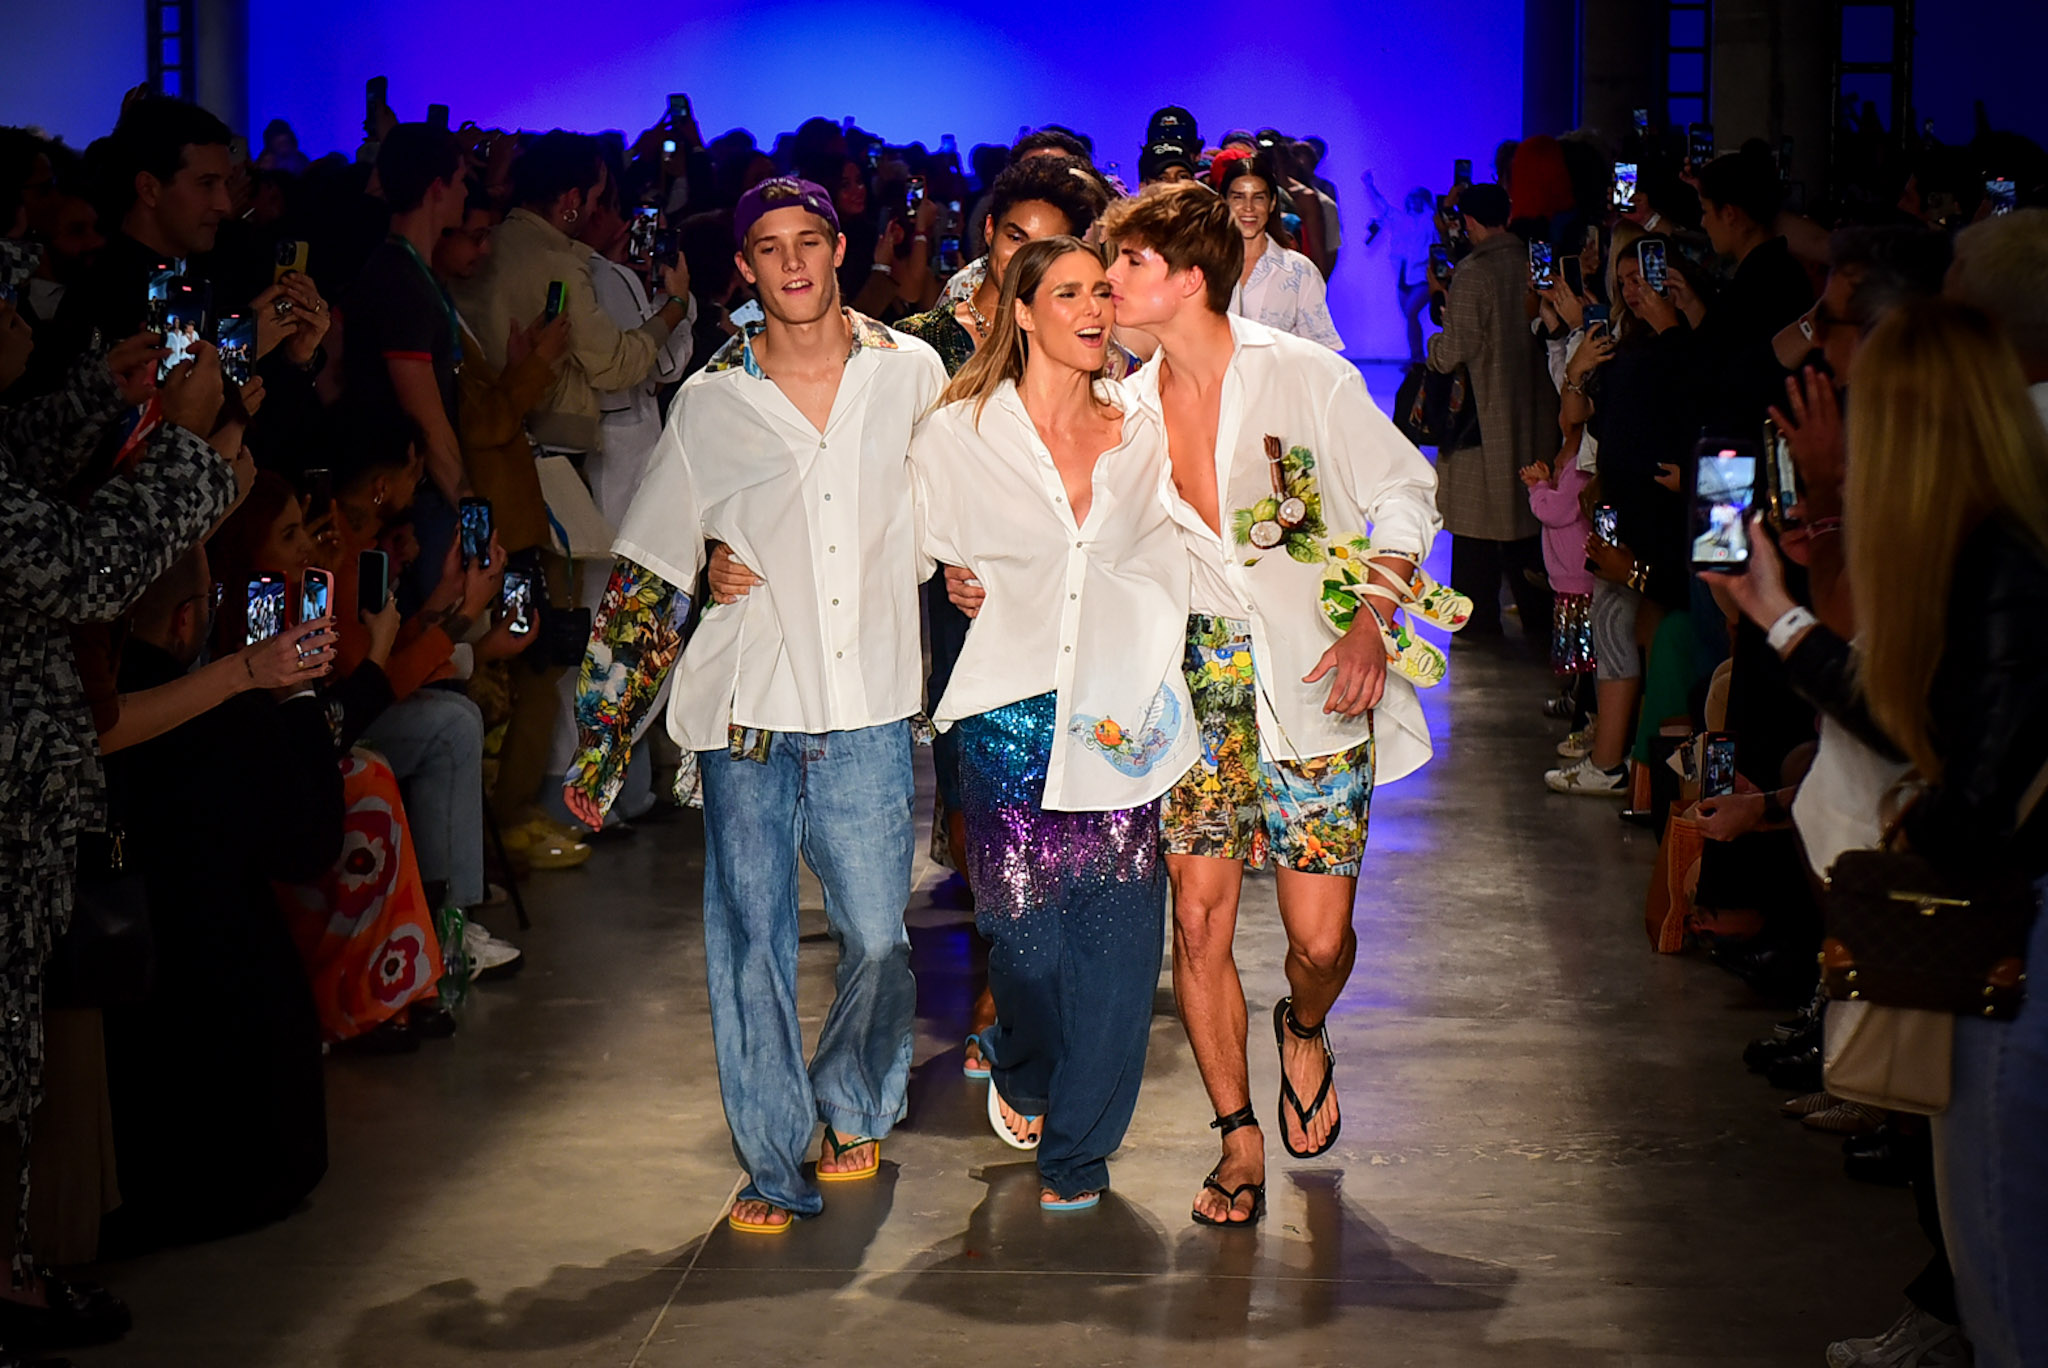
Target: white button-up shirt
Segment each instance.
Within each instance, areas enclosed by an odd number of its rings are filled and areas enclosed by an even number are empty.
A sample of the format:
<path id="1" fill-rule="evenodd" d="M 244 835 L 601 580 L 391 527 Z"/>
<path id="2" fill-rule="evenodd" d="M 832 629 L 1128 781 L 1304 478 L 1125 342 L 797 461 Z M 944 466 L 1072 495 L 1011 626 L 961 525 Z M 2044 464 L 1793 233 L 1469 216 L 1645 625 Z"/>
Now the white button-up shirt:
<path id="1" fill-rule="evenodd" d="M 849 311 L 856 340 L 822 434 L 756 365 L 750 343 L 757 324 L 682 386 L 614 550 L 688 591 L 705 564 L 705 540 L 723 541 L 764 582 L 734 604 L 708 603 L 674 674 L 669 733 L 685 750 L 723 749 L 730 725 L 811 734 L 870 727 L 906 718 L 919 710 L 922 679 L 918 585 L 921 579 L 907 455 L 912 429 L 946 383 L 943 365 L 929 346 Z"/>
<path id="2" fill-rule="evenodd" d="M 1269 237 L 1249 279 L 1240 282 L 1233 291 L 1230 312 L 1321 344 L 1335 351 L 1345 346 L 1328 310 L 1326 282 L 1312 261 L 1300 253 L 1280 246 Z"/>
<path id="3" fill-rule="evenodd" d="M 1133 405 L 1116 382 L 1103 381 L 1097 392 L 1126 413 L 1120 443 L 1097 458 L 1087 516 L 1077 524 L 1061 476 L 1013 384 L 1007 382 L 990 396 L 977 421 L 972 400 L 947 405 L 922 423 L 910 449 L 926 554 L 935 561 L 968 567 L 988 591 L 933 720 L 940 726 L 1056 690 L 1056 720 L 1042 807 L 1067 812 L 1131 808 L 1162 795 L 1188 770 L 1199 752 L 1199 735 L 1183 673 L 1189 577 L 1188 551 L 1160 489 L 1166 449 L 1158 414 Z"/>
<path id="4" fill-rule="evenodd" d="M 1224 380 L 1215 455 L 1222 533 L 1214 531 L 1176 492 L 1170 498 L 1200 581 L 1207 573 L 1247 609 L 1253 645 L 1261 753 L 1265 758 L 1302 759 L 1338 753 L 1376 737 L 1376 782 L 1390 782 L 1420 767 L 1432 753 L 1427 727 L 1413 684 L 1389 670 L 1375 726 L 1366 716 L 1353 721 L 1323 711 L 1333 677 L 1302 683 L 1338 635 L 1319 607 L 1325 561 L 1320 548 L 1369 532 L 1375 553 L 1424 558 L 1439 527 L 1433 468 L 1373 402 L 1355 366 L 1319 345 L 1232 315 L 1235 350 Z M 1323 529 L 1267 550 L 1251 544 L 1250 527 L 1268 513 L 1258 505 L 1276 498 L 1265 438 L 1276 437 L 1286 454 L 1285 494 L 1303 499 Z M 1134 404 L 1159 413 L 1158 365 L 1148 365 L 1124 384 Z"/>

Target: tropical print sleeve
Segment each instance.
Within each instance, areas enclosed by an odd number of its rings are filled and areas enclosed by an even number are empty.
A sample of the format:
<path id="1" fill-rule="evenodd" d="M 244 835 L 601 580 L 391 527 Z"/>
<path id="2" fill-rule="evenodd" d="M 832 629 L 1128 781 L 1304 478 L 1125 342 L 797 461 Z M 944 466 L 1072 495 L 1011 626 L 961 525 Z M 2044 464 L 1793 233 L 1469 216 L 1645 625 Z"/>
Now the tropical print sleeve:
<path id="1" fill-rule="evenodd" d="M 619 558 L 594 617 L 592 635 L 579 676 L 575 708 L 578 733 L 577 749 L 564 785 L 589 797 L 601 812 L 607 812 L 622 787 L 636 730 L 653 706 L 662 683 L 680 655 L 690 595 L 639 564 Z"/>

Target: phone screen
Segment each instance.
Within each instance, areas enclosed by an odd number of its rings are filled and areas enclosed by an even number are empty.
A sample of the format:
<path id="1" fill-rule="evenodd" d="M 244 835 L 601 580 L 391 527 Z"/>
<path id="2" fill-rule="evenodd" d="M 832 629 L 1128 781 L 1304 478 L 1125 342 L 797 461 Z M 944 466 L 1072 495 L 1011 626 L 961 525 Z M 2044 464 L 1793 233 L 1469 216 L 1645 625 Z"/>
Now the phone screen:
<path id="1" fill-rule="evenodd" d="M 250 578 L 247 583 L 246 644 L 252 645 L 277 635 L 286 625 L 287 584 L 282 577 L 259 575 Z"/>
<path id="2" fill-rule="evenodd" d="M 1775 424 L 1767 423 L 1771 484 L 1771 510 L 1779 528 L 1801 526 L 1802 520 L 1791 511 L 1803 500 L 1803 492 L 1788 435 L 1776 429 Z"/>
<path id="3" fill-rule="evenodd" d="M 529 635 L 533 629 L 532 581 L 524 571 L 508 570 L 505 575 L 502 590 L 503 618 L 509 623 L 508 630 L 512 635 L 521 636 Z"/>
<path id="4" fill-rule="evenodd" d="M 1992 178 L 1985 182 L 1986 194 L 1991 203 L 1991 212 L 1994 216 L 2012 213 L 2016 207 L 2016 182 L 2008 178 Z"/>
<path id="5" fill-rule="evenodd" d="M 1638 256 L 1644 284 L 1661 296 L 1666 291 L 1666 258 L 1664 243 L 1645 239 L 1638 243 Z"/>
<path id="6" fill-rule="evenodd" d="M 1453 185 L 1466 185 L 1472 183 L 1472 159 L 1461 159 L 1454 160 L 1454 170 Z"/>
<path id="7" fill-rule="evenodd" d="M 920 202 L 925 198 L 926 184 L 925 178 L 921 176 L 911 176 L 906 183 L 905 204 L 907 209 L 914 211 Z"/>
<path id="8" fill-rule="evenodd" d="M 1637 163 L 1632 162 L 1616 162 L 1612 197 L 1612 206 L 1617 209 L 1627 209 L 1633 206 L 1638 175 Z"/>
<path id="9" fill-rule="evenodd" d="M 1699 569 L 1733 572 L 1746 568 L 1749 558 L 1749 530 L 1746 519 L 1753 502 L 1758 461 L 1735 444 L 1709 444 L 1697 458 L 1697 474 L 1693 506 L 1692 564 Z"/>
<path id="10" fill-rule="evenodd" d="M 325 570 L 309 568 L 302 573 L 298 622 L 302 625 L 327 616 L 330 610 L 331 592 L 331 578 Z"/>
<path id="11" fill-rule="evenodd" d="M 1633 108 L 1632 113 L 1632 120 L 1634 128 L 1639 132 L 1646 131 L 1649 125 L 1649 110 L 1645 108 Z"/>
<path id="12" fill-rule="evenodd" d="M 1736 764 L 1734 738 L 1722 733 L 1715 733 L 1706 737 L 1704 745 L 1704 758 L 1701 797 L 1722 797 L 1734 793 L 1736 781 Z"/>
<path id="13" fill-rule="evenodd" d="M 1595 533 L 1604 541 L 1618 545 L 1618 513 L 1614 506 L 1605 504 L 1597 506 L 1594 511 L 1592 520 Z"/>
<path id="14" fill-rule="evenodd" d="M 195 345 L 206 337 L 206 291 L 204 283 L 174 275 L 163 281 L 160 296 L 157 281 L 152 281 L 150 328 L 163 336 L 162 346 L 168 353 L 159 364 L 158 381 L 166 379 L 174 369 L 185 361 Z"/>
<path id="15" fill-rule="evenodd" d="M 1447 249 L 1440 243 L 1431 243 L 1429 250 L 1431 276 L 1440 282 L 1447 281 L 1451 273 L 1452 268 Z"/>
<path id="16" fill-rule="evenodd" d="M 383 611 L 389 599 L 389 560 L 386 552 L 379 550 L 367 550 L 359 553 L 357 598 L 360 612 L 373 616 Z"/>
<path id="17" fill-rule="evenodd" d="M 566 308 L 566 283 L 562 281 L 552 281 L 548 288 L 545 306 L 545 317 L 549 322 L 562 314 Z"/>
<path id="18" fill-rule="evenodd" d="M 658 230 L 659 210 L 651 207 L 642 207 L 634 210 L 633 217 L 629 226 L 627 248 L 629 258 L 638 261 L 647 261 L 650 257 Z"/>
<path id="19" fill-rule="evenodd" d="M 1553 264 L 1553 249 L 1550 243 L 1539 240 L 1530 242 L 1529 249 L 1530 266 L 1532 283 L 1539 290 L 1549 289 L 1554 285 L 1556 279 Z"/>
<path id="20" fill-rule="evenodd" d="M 476 563 L 488 567 L 492 535 L 492 515 L 490 501 L 482 499 L 463 499 L 460 506 L 459 517 L 462 559 L 466 563 Z"/>
<path id="21" fill-rule="evenodd" d="M 239 387 L 249 384 L 256 340 L 256 323 L 253 316 L 244 314 L 229 314 L 217 320 L 213 332 L 213 341 L 218 350 L 224 378 L 229 385 Z"/>
<path id="22" fill-rule="evenodd" d="M 1711 123 L 1702 122 L 1691 124 L 1688 129 L 1689 159 L 1694 167 L 1703 166 L 1714 159 L 1714 135 Z"/>

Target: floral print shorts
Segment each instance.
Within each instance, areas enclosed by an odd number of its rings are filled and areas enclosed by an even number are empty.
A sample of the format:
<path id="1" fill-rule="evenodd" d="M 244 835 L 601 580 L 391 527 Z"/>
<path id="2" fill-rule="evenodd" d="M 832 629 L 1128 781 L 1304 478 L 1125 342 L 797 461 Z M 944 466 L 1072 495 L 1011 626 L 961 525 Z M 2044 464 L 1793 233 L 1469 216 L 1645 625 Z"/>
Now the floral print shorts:
<path id="1" fill-rule="evenodd" d="M 1373 742 L 1369 740 L 1345 752 L 1299 761 L 1270 761 L 1260 757 L 1256 715 L 1256 683 L 1248 621 L 1194 614 L 1190 617 L 1184 667 L 1202 740 L 1201 757 L 1168 796 L 1162 812 L 1167 853 L 1239 859 L 1255 870 L 1269 864 L 1306 873 L 1356 877 L 1366 843 L 1373 778 Z"/>

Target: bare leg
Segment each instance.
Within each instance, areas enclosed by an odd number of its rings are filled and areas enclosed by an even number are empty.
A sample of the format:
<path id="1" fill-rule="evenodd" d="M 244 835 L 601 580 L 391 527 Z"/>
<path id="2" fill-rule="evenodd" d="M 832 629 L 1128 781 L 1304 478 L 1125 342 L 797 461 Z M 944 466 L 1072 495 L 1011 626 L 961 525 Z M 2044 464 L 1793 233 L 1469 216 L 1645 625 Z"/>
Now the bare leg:
<path id="1" fill-rule="evenodd" d="M 1250 1102 L 1246 1048 L 1246 1004 L 1232 949 L 1243 871 L 1242 861 L 1209 857 L 1168 855 L 1167 862 L 1174 898 L 1173 982 L 1179 1011 L 1213 1108 L 1219 1117 L 1239 1110 Z M 1264 1140 L 1256 1127 L 1244 1127 L 1223 1137 L 1224 1159 L 1217 1179 L 1226 1189 L 1265 1180 Z M 1196 1197 L 1194 1208 L 1215 1221 L 1246 1221 L 1252 1212 L 1252 1194 L 1244 1193 L 1235 1205 L 1207 1186 Z"/>
<path id="2" fill-rule="evenodd" d="M 1601 681 L 1595 686 L 1598 704 L 1591 758 L 1592 764 L 1603 770 L 1611 770 L 1622 764 L 1628 752 L 1633 735 L 1637 702 L 1641 691 L 1640 677 L 1621 680 Z"/>
<path id="3" fill-rule="evenodd" d="M 1310 1029 L 1320 1026 L 1347 983 L 1356 958 L 1357 938 L 1351 922 L 1357 879 L 1282 869 L 1278 872 L 1278 901 L 1288 940 L 1285 968 L 1292 997 L 1291 1011 L 1297 1024 Z M 1304 1105 L 1311 1105 L 1323 1082 L 1326 1064 L 1321 1042 L 1284 1032 L 1281 1046 L 1284 1072 Z M 1316 1150 L 1330 1137 L 1339 1117 L 1335 1087 L 1304 1134 L 1291 1109 L 1284 1108 L 1281 1119 L 1287 1140 L 1300 1150 Z"/>

